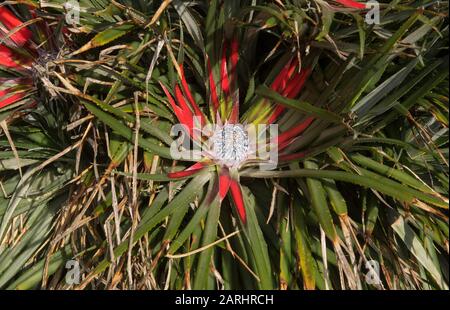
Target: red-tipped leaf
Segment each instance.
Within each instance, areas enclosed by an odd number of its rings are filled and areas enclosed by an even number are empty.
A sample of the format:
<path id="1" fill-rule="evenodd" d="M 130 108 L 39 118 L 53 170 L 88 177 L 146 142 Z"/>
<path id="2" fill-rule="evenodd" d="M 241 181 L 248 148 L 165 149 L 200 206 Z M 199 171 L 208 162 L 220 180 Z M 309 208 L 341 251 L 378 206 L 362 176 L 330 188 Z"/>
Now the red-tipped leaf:
<path id="1" fill-rule="evenodd" d="M 12 104 L 22 99 L 25 95 L 22 91 L 22 93 L 17 93 L 7 96 L 9 93 L 7 90 L 5 91 L 0 90 L 0 109 L 7 106 Z"/>
<path id="2" fill-rule="evenodd" d="M 210 88 L 211 98 L 213 105 L 214 113 L 218 110 L 219 106 L 219 102 L 217 92 L 213 74 L 209 58 L 207 59 L 208 71 Z"/>
<path id="3" fill-rule="evenodd" d="M 281 105 L 277 105 L 274 110 L 273 112 L 269 118 L 267 122 L 268 124 L 272 124 L 280 115 L 285 109 L 285 107 Z"/>
<path id="4" fill-rule="evenodd" d="M 18 69 L 22 67 L 21 63 L 23 63 L 19 57 L 13 53 L 11 49 L 5 46 L 1 45 L 0 46 L 0 66 L 1 66 L 9 68 L 14 68 Z"/>
<path id="5" fill-rule="evenodd" d="M 197 163 L 182 171 L 168 173 L 168 177 L 176 179 L 177 178 L 181 178 L 190 176 L 198 172 L 203 169 L 206 165 L 205 163 L 201 162 L 197 162 Z"/>
<path id="6" fill-rule="evenodd" d="M 293 98 L 297 97 L 304 85 L 311 72 L 311 68 L 306 68 L 301 71 L 301 73 L 296 75 L 288 84 L 283 93 L 283 95 L 289 98 Z"/>
<path id="7" fill-rule="evenodd" d="M 272 89 L 276 91 L 280 91 L 280 89 L 281 85 L 285 84 L 287 79 L 288 79 L 288 74 L 287 74 L 291 66 L 292 60 L 292 59 L 288 61 L 288 62 L 283 68 L 279 74 L 276 77 L 271 86 L 271 90 Z"/>
<path id="8" fill-rule="evenodd" d="M 187 97 L 190 104 L 193 109 L 195 115 L 201 118 L 202 123 L 205 124 L 206 122 L 205 116 L 196 103 L 190 90 L 186 80 L 185 77 L 183 65 L 181 63 L 180 67 L 182 76 L 181 82 L 184 92 Z"/>
<path id="9" fill-rule="evenodd" d="M 307 153 L 305 152 L 298 152 L 300 153 L 289 154 L 281 155 L 279 158 L 280 161 L 287 161 L 300 159 L 305 157 Z"/>
<path id="10" fill-rule="evenodd" d="M 187 114 L 192 115 L 192 112 L 187 103 L 183 95 L 179 86 L 177 84 L 175 87 L 175 96 L 178 103 L 184 113 Z"/>
<path id="11" fill-rule="evenodd" d="M 239 119 L 239 103 L 237 102 L 233 105 L 232 109 L 228 122 L 232 124 L 238 123 Z"/>
<path id="12" fill-rule="evenodd" d="M 344 6 L 351 8 L 360 9 L 365 9 L 366 7 L 367 6 L 363 3 L 357 2 L 358 1 L 348 0 L 334 0 L 334 1 L 339 3 L 343 5 Z"/>
<path id="13" fill-rule="evenodd" d="M 225 96 L 229 96 L 230 92 L 230 85 L 228 77 L 227 67 L 226 52 L 227 48 L 227 44 L 228 43 L 224 42 L 223 51 L 222 50 L 221 69 L 221 84 L 222 90 Z"/>
<path id="14" fill-rule="evenodd" d="M 243 199 L 242 192 L 240 185 L 236 180 L 232 179 L 231 178 L 230 185 L 230 189 L 238 214 L 240 218 L 244 225 L 246 222 L 246 214 L 245 207 Z"/>
<path id="15" fill-rule="evenodd" d="M 278 136 L 278 141 L 279 149 L 282 149 L 289 144 L 291 139 L 294 138 L 300 134 L 309 127 L 309 126 L 314 119 L 313 117 L 308 117 L 305 121 L 297 125 Z"/>
<path id="16" fill-rule="evenodd" d="M 228 172 L 223 170 L 219 176 L 219 194 L 220 200 L 223 200 L 226 195 L 228 192 L 230 186 L 231 180 L 231 178 Z"/>
<path id="17" fill-rule="evenodd" d="M 16 29 L 14 28 L 18 27 L 24 23 L 16 17 L 10 10 L 3 6 L 4 7 L 0 7 L 0 22 L 9 30 Z M 25 27 L 24 27 L 14 32 L 11 36 L 10 34 L 9 38 L 17 44 L 17 45 L 22 46 L 24 45 L 31 39 L 32 35 L 31 31 Z"/>
<path id="18" fill-rule="evenodd" d="M 176 104 L 173 98 L 165 86 L 161 83 L 160 84 L 168 100 L 175 114 L 180 122 L 181 123 L 187 127 L 188 127 L 189 133 L 192 137 L 193 126 L 193 122 L 192 115 L 188 109 L 188 111 L 184 111 L 183 109 L 176 105 Z"/>
<path id="19" fill-rule="evenodd" d="M 293 98 L 297 97 L 303 87 L 305 82 L 309 76 L 311 72 L 311 68 L 305 68 L 299 73 L 295 74 L 295 76 L 286 84 L 284 88 L 278 87 L 281 88 L 276 91 L 280 92 L 284 96 L 289 98 Z M 274 110 L 274 111 L 268 120 L 269 124 L 273 123 L 281 114 L 285 109 L 285 107 L 281 105 L 277 105 Z"/>

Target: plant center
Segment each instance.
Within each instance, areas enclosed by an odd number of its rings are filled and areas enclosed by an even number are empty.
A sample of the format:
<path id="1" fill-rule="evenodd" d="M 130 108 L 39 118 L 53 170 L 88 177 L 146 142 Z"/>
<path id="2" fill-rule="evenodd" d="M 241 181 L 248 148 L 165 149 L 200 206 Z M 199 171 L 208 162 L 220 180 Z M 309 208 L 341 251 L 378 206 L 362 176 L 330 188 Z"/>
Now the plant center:
<path id="1" fill-rule="evenodd" d="M 249 141 L 248 135 L 242 125 L 238 124 L 226 124 L 215 131 L 212 137 L 212 143 L 213 153 L 216 159 L 220 161 L 223 164 L 229 167 L 237 166 L 245 160 L 248 157 Z"/>

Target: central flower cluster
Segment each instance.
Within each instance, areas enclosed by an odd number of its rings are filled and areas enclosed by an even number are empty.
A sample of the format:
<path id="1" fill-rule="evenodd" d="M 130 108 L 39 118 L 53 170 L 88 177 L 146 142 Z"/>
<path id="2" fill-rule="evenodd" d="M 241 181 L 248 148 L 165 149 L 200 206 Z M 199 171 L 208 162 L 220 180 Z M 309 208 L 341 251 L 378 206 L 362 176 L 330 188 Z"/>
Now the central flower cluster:
<path id="1" fill-rule="evenodd" d="M 249 148 L 249 139 L 248 134 L 241 124 L 227 124 L 218 128 L 217 128 L 212 137 L 212 148 L 213 154 L 216 160 L 229 167 L 234 167 L 238 166 L 247 159 Z"/>

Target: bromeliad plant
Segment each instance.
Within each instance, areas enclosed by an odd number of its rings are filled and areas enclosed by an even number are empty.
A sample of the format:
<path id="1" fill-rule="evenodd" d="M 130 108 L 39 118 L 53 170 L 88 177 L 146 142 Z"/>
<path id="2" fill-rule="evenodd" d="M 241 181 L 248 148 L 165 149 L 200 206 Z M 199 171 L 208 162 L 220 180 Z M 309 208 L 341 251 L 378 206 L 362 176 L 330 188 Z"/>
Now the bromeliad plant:
<path id="1" fill-rule="evenodd" d="M 23 23 L 8 9 L 4 7 L 0 7 L 0 18 L 2 38 L 0 45 L 0 65 L 4 68 L 16 71 L 23 76 L 1 77 L 2 87 L 0 90 L 0 108 L 3 108 L 23 99 L 28 90 L 31 89 L 32 79 L 29 73 L 31 71 L 32 59 L 18 53 L 21 51 L 27 52 L 25 48 L 16 53 L 13 51 L 29 45 L 32 35 L 31 31 L 25 27 L 20 28 Z M 11 34 L 8 33 L 12 30 L 16 31 Z"/>
<path id="2" fill-rule="evenodd" d="M 65 44 L 65 39 L 62 32 L 61 24 L 53 20 L 52 24 L 42 16 L 36 14 L 35 6 L 29 5 L 25 11 L 27 17 L 31 19 L 26 23 L 22 22 L 11 10 L 2 5 L 0 9 L 0 65 L 2 69 L 0 92 L 0 108 L 16 111 L 18 107 L 26 107 L 35 104 L 39 96 L 38 91 L 47 91 L 52 97 L 56 97 L 55 85 L 51 84 L 49 77 L 49 73 L 55 70 L 56 65 L 54 61 L 58 56 Z"/>
<path id="3" fill-rule="evenodd" d="M 206 169 L 212 165 L 217 165 L 218 177 L 218 192 L 220 202 L 224 199 L 230 189 L 231 194 L 242 222 L 246 224 L 246 213 L 241 188 L 239 184 L 239 170 L 267 164 L 277 168 L 279 152 L 281 161 L 304 157 L 306 153 L 292 154 L 284 154 L 287 146 L 312 123 L 313 118 L 309 117 L 298 124 L 294 125 L 279 136 L 277 131 L 274 137 L 266 137 L 267 127 L 256 127 L 260 125 L 269 125 L 275 122 L 285 110 L 284 106 L 263 100 L 252 106 L 252 110 L 241 119 L 239 115 L 239 91 L 236 71 L 239 59 L 238 41 L 232 39 L 231 44 L 224 42 L 220 65 L 220 83 L 216 86 L 210 63 L 208 63 L 209 84 L 211 104 L 209 109 L 214 127 L 204 130 L 200 128 L 208 122 L 206 117 L 196 103 L 190 91 L 181 66 L 181 83 L 185 96 L 177 84 L 175 90 L 176 102 L 165 86 L 161 84 L 170 104 L 178 119 L 186 127 L 186 134 L 192 139 L 194 144 L 199 144 L 202 151 L 199 161 L 185 170 L 167 174 L 172 178 L 182 178 L 187 177 Z M 309 68 L 301 70 L 298 66 L 298 61 L 290 59 L 275 79 L 271 86 L 272 90 L 277 91 L 289 98 L 295 98 L 301 90 L 310 72 Z M 230 60 L 231 66 L 227 66 L 227 45 L 231 46 Z M 267 153 L 267 148 L 274 153 L 274 159 Z M 250 131 L 250 125 L 257 125 Z"/>
<path id="4" fill-rule="evenodd" d="M 71 13 L 64 0 L 46 1 L 29 0 L 0 4 L 0 288 L 19 289 L 356 289 L 448 289 L 448 1 L 380 1 L 380 24 L 366 24 L 364 16 L 369 9 L 364 2 L 346 0 L 274 1 L 181 1 L 81 0 L 78 20 L 64 18 Z M 77 260 L 83 268 L 80 282 L 66 282 L 67 260 Z M 181 124 L 190 149 L 199 150 L 196 157 L 186 157 L 178 136 L 170 134 L 173 127 Z"/>

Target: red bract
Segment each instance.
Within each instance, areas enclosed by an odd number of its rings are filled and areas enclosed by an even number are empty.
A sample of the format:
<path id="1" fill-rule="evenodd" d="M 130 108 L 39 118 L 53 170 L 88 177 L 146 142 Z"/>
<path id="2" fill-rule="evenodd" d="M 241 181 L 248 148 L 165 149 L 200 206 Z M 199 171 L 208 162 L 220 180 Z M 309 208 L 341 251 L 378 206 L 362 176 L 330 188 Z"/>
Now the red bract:
<path id="1" fill-rule="evenodd" d="M 206 122 L 205 116 L 196 103 L 191 92 L 190 91 L 189 87 L 186 81 L 184 73 L 184 69 L 182 65 L 180 65 L 180 67 L 182 75 L 181 81 L 183 88 L 184 92 L 186 95 L 190 103 L 194 110 L 195 115 L 200 117 L 203 124 L 207 123 Z"/>
<path id="2" fill-rule="evenodd" d="M 213 106 L 213 110 L 214 114 L 216 113 L 219 107 L 219 101 L 213 75 L 212 73 L 211 64 L 209 58 L 207 60 L 208 70 L 210 89 L 211 99 Z"/>
<path id="3" fill-rule="evenodd" d="M 230 176 L 228 169 L 223 168 L 219 176 L 219 195 L 221 202 L 225 197 L 229 190 L 230 191 L 237 210 L 239 216 L 241 220 L 245 225 L 246 221 L 246 212 L 241 190 L 240 185 L 237 181 Z"/>
<path id="4" fill-rule="evenodd" d="M 221 65 L 221 84 L 222 90 L 225 96 L 225 97 L 229 96 L 230 92 L 228 76 L 227 62 L 226 57 L 227 44 L 225 42 L 222 54 Z"/>
<path id="5" fill-rule="evenodd" d="M 298 64 L 297 60 L 293 61 L 291 59 L 283 69 L 272 84 L 271 87 L 274 90 L 280 93 L 284 96 L 288 98 L 293 98 L 297 97 L 304 85 L 311 72 L 311 68 L 304 68 L 299 74 L 298 72 L 294 73 Z M 285 107 L 281 105 L 276 105 L 275 109 L 269 118 L 267 122 L 268 124 L 274 123 L 277 118 L 285 111 Z"/>
<path id="6" fill-rule="evenodd" d="M 363 3 L 357 2 L 358 1 L 348 0 L 333 0 L 345 6 L 350 8 L 361 9 L 365 9 L 366 7 L 367 6 Z"/>
<path id="7" fill-rule="evenodd" d="M 192 114 L 185 104 L 183 106 L 184 100 L 183 102 L 179 104 L 183 107 L 178 106 L 165 86 L 161 83 L 160 84 L 167 97 L 172 108 L 180 123 L 186 126 L 188 132 L 191 137 L 193 136 L 193 121 L 192 123 L 193 118 Z"/>
<path id="8" fill-rule="evenodd" d="M 2 91 L 4 90 L 0 90 L 0 108 L 2 108 L 9 105 L 14 103 L 18 101 L 24 97 L 24 92 L 12 94 L 11 95 L 9 90 Z"/>
<path id="9" fill-rule="evenodd" d="M 170 93 L 165 86 L 161 82 L 160 84 L 163 90 L 167 97 L 172 108 L 180 123 L 186 126 L 191 137 L 194 137 L 194 126 L 198 124 L 194 124 L 194 117 L 200 118 L 200 124 L 197 125 L 205 124 L 206 120 L 205 116 L 196 103 L 190 90 L 185 78 L 183 66 L 181 64 L 180 68 L 181 74 L 181 84 L 183 88 L 184 95 L 179 85 L 175 85 L 175 93 L 176 103 L 175 101 Z M 185 94 L 189 102 L 189 105 L 185 98 Z"/>
<path id="10" fill-rule="evenodd" d="M 227 169 L 223 169 L 219 177 L 219 196 L 221 200 L 223 200 L 228 192 L 230 185 L 231 177 L 230 179 L 229 173 Z"/>
<path id="11" fill-rule="evenodd" d="M 238 51 L 239 47 L 238 42 L 237 40 L 232 40 L 231 45 L 231 55 L 230 57 L 232 66 L 231 71 L 231 75 L 233 79 L 232 83 L 233 82 L 237 79 L 236 72 L 238 62 L 239 58 L 239 54 Z"/>
<path id="12" fill-rule="evenodd" d="M 173 178 L 182 178 L 187 177 L 196 173 L 203 169 L 206 165 L 206 163 L 199 162 L 197 163 L 196 163 L 190 167 L 182 171 L 168 173 L 168 177 Z"/>
<path id="13" fill-rule="evenodd" d="M 234 201 L 240 218 L 245 225 L 246 222 L 246 214 L 245 207 L 243 199 L 242 192 L 240 185 L 236 180 L 231 179 L 230 186 L 230 190 Z"/>
<path id="14" fill-rule="evenodd" d="M 13 32 L 4 37 L 0 36 L 0 40 L 7 42 L 9 38 L 16 46 L 21 47 L 29 43 L 30 38 L 31 39 L 32 35 L 31 31 L 25 27 L 20 28 L 23 24 L 11 11 L 4 7 L 0 7 L 0 23 L 5 27 L 8 32 Z M 21 69 L 22 65 L 28 65 L 32 62 L 30 59 L 26 59 L 23 55 L 19 55 L 6 45 L 0 44 L 0 65 L 9 68 Z"/>
<path id="15" fill-rule="evenodd" d="M 290 143 L 292 139 L 300 134 L 305 130 L 307 129 L 314 119 L 315 118 L 309 117 L 305 120 L 305 121 L 295 126 L 278 136 L 278 145 L 279 151 L 283 149 Z"/>
<path id="16" fill-rule="evenodd" d="M 0 44 L 0 67 L 3 67 L 7 69 L 12 69 L 21 74 L 26 74 L 32 62 L 32 59 L 21 54 L 14 52 L 16 48 L 22 48 L 28 45 L 32 36 L 31 31 L 25 27 L 20 27 L 24 24 L 9 10 L 2 6 L 0 9 L 0 25 L 9 32 L 6 36 L 0 36 L 0 40 L 5 43 Z M 17 102 L 24 98 L 26 93 L 27 88 L 32 87 L 32 80 L 26 77 L 22 78 L 13 77 L 11 78 L 2 79 L 2 84 L 0 90 L 0 108 L 4 108 Z M 6 46 L 6 42 L 10 42 L 11 47 Z M 16 90 L 18 85 L 21 91 Z"/>
<path id="17" fill-rule="evenodd" d="M 31 31 L 25 27 L 19 28 L 24 23 L 18 19 L 11 11 L 4 7 L 0 7 L 0 21 L 9 31 L 15 31 L 8 37 L 15 43 L 19 46 L 22 46 L 28 43 L 32 36 Z"/>
<path id="18" fill-rule="evenodd" d="M 17 68 L 21 66 L 17 63 L 17 62 L 14 57 L 14 55 L 11 50 L 7 47 L 2 45 L 0 45 L 0 66 L 2 66 L 10 68 Z"/>

